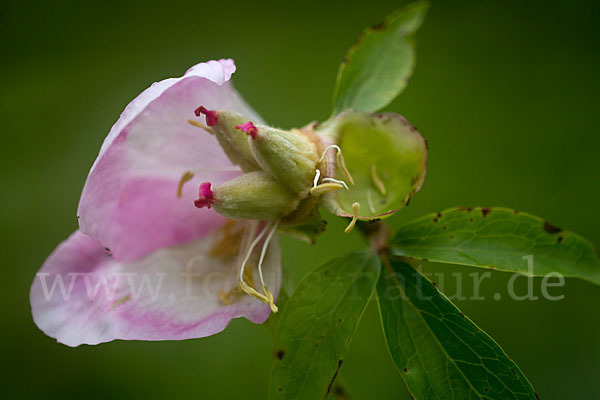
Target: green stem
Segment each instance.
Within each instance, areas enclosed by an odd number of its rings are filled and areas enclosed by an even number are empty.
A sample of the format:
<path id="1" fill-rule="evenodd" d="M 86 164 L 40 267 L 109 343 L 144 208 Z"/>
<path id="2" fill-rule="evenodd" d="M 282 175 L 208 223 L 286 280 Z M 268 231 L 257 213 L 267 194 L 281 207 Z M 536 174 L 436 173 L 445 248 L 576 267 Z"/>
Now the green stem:
<path id="1" fill-rule="evenodd" d="M 384 222 L 380 220 L 374 222 L 358 221 L 356 226 L 367 240 L 373 250 L 380 254 L 388 253 L 389 241 L 392 236 L 392 229 Z"/>

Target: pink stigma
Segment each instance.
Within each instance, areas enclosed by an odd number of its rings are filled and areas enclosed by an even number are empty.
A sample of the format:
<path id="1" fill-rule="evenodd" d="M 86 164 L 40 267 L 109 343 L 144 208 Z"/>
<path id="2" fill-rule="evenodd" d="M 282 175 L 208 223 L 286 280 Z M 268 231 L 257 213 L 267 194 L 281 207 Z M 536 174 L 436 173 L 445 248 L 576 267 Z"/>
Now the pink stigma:
<path id="1" fill-rule="evenodd" d="M 240 125 L 236 125 L 235 128 L 240 130 L 244 132 L 253 139 L 256 139 L 258 131 L 255 125 L 250 121 L 249 121 Z"/>
<path id="2" fill-rule="evenodd" d="M 214 193 L 211 189 L 211 183 L 205 182 L 200 185 L 199 192 L 199 198 L 194 201 L 194 205 L 198 208 L 206 207 L 210 209 L 212 204 L 215 202 Z"/>
<path id="3" fill-rule="evenodd" d="M 204 106 L 199 106 L 194 112 L 196 116 L 200 117 L 200 114 L 205 114 L 206 116 L 206 122 L 208 126 L 213 126 L 217 124 L 218 119 L 218 115 L 216 111 L 206 109 Z"/>

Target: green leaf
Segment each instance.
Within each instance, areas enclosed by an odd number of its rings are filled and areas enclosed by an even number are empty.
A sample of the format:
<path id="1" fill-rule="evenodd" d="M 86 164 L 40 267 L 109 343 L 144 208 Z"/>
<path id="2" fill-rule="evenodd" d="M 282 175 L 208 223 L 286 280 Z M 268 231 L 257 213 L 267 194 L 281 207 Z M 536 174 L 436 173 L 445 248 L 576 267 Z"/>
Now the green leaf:
<path id="1" fill-rule="evenodd" d="M 397 97 L 406 86 L 415 64 L 415 57 L 414 34 L 421 24 L 429 4 L 425 1 L 419 1 L 395 12 L 387 17 L 384 22 L 366 29 L 359 37 L 356 43 L 349 50 L 339 68 L 334 95 L 334 115 L 346 109 L 353 109 L 370 112 L 376 111 L 384 107 Z"/>
<path id="2" fill-rule="evenodd" d="M 502 208 L 457 208 L 423 217 L 400 228 L 392 242 L 392 252 L 397 255 L 438 262 L 484 267 L 489 267 L 539 276 L 553 272 L 557 272 L 565 276 L 577 277 L 600 285 L 600 259 L 596 248 L 587 240 L 576 234 L 556 227 L 540 218 L 524 213 Z M 523 258 L 533 254 L 532 271 L 529 271 L 528 261 Z"/>
<path id="3" fill-rule="evenodd" d="M 384 333 L 391 356 L 415 400 L 480 399 L 508 400 L 513 399 L 536 399 L 536 395 L 526 378 L 516 365 L 492 339 L 454 306 L 434 285 L 410 265 L 398 260 L 383 260 L 384 267 L 376 289 Z"/>
<path id="4" fill-rule="evenodd" d="M 322 195 L 322 205 L 329 211 L 340 217 L 353 217 L 353 204 L 357 201 L 360 205 L 358 216 L 362 221 L 388 217 L 404 207 L 413 194 L 421 188 L 426 174 L 427 144 L 416 129 L 402 116 L 392 113 L 373 114 L 348 110 L 338 115 L 317 132 L 326 142 L 335 143 L 342 149 L 346 165 L 356 185 L 349 185 L 349 190 L 338 190 Z M 345 175 L 338 169 L 333 171 L 337 179 L 345 180 Z M 330 177 L 332 171 L 327 171 Z"/>
<path id="5" fill-rule="evenodd" d="M 279 292 L 276 304 L 279 309 L 279 313 L 271 313 L 268 319 L 262 324 L 269 332 L 272 337 L 275 338 L 277 334 L 277 330 L 281 316 L 286 305 L 289 299 L 289 295 L 286 288 L 282 285 Z M 286 271 L 283 271 L 284 275 L 282 281 L 285 282 L 285 279 L 288 279 Z"/>
<path id="6" fill-rule="evenodd" d="M 370 252 L 356 252 L 330 261 L 312 271 L 302 280 L 284 308 L 275 341 L 274 360 L 271 373 L 270 392 L 270 399 L 324 399 L 331 390 L 335 379 L 356 328 L 373 293 L 380 271 L 380 264 L 377 256 Z"/>

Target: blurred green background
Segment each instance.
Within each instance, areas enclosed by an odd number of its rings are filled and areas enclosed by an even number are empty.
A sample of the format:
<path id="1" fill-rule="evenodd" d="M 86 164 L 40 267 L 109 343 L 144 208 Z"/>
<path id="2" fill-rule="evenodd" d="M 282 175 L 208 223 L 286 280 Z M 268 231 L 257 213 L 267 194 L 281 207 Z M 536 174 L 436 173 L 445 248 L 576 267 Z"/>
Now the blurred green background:
<path id="1" fill-rule="evenodd" d="M 32 322 L 28 298 L 30 283 L 47 255 L 76 228 L 75 212 L 83 182 L 103 139 L 125 105 L 153 81 L 179 75 L 198 61 L 232 56 L 239 67 L 233 81 L 248 101 L 272 124 L 288 128 L 327 117 L 338 63 L 363 27 L 376 23 L 403 2 L 372 0 L 368 2 L 308 1 L 253 2 L 151 1 L 140 2 L 9 1 L 0 6 L 0 121 L 2 140 L 0 163 L 2 242 L 2 324 L 0 390 L 4 398 L 232 398 L 265 399 L 272 343 L 266 329 L 238 319 L 223 333 L 210 338 L 177 342 L 115 342 L 94 347 L 68 348 L 43 335 Z M 418 66 L 407 90 L 388 109 L 405 115 L 430 142 L 429 173 L 423 188 L 408 208 L 390 220 L 396 225 L 421 214 L 457 205 L 503 205 L 538 214 L 558 225 L 580 233 L 600 245 L 599 184 L 600 159 L 598 119 L 600 88 L 600 6 L 594 1 L 435 1 L 418 36 Z M 496 271 L 480 288 L 487 301 L 458 301 L 460 307 L 501 344 L 528 376 L 542 399 L 598 398 L 600 391 L 600 288 L 573 279 L 551 293 L 566 295 L 562 302 L 493 300 L 492 293 L 505 292 L 509 275 Z M 386 353 L 375 306 L 370 305 L 341 370 L 354 396 L 361 399 L 408 399 L 408 392 Z M 343 235 L 344 222 L 330 218 L 329 230 L 314 247 L 284 238 L 284 264 L 295 281 L 320 262 L 363 244 L 358 234 Z M 426 270 L 449 273 L 466 269 L 427 265 Z"/>

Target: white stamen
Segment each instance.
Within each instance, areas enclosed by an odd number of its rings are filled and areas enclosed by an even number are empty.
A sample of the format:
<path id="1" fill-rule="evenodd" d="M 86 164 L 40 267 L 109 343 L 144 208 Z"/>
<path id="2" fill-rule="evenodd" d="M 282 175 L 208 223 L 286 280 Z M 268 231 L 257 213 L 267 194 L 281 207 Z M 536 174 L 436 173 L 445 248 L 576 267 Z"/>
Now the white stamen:
<path id="1" fill-rule="evenodd" d="M 318 169 L 316 169 L 316 172 L 313 183 L 313 187 L 316 187 L 318 184 L 319 178 L 321 174 L 320 170 Z"/>
<path id="2" fill-rule="evenodd" d="M 328 151 L 332 149 L 336 149 L 338 153 L 341 153 L 341 150 L 339 146 L 335 145 L 330 145 L 326 147 L 321 156 L 319 160 L 319 163 L 323 161 Z"/>
<path id="3" fill-rule="evenodd" d="M 342 180 L 340 180 L 332 178 L 325 178 L 321 181 L 326 182 L 332 182 L 340 184 L 344 186 L 346 190 L 349 190 L 349 188 L 347 184 Z"/>
<path id="4" fill-rule="evenodd" d="M 262 238 L 266 232 L 267 231 L 267 227 L 265 227 L 257 236 L 250 245 L 247 253 L 242 263 L 242 265 L 240 271 L 240 281 L 243 285 L 247 285 L 243 277 L 245 267 L 254 249 L 254 248 Z"/>
<path id="5" fill-rule="evenodd" d="M 274 222 L 272 226 L 271 230 L 266 238 L 262 248 L 259 260 L 258 267 L 259 275 L 261 283 L 263 287 L 267 287 L 264 281 L 262 269 L 262 265 L 270 242 L 278 226 L 278 222 Z"/>
<path id="6" fill-rule="evenodd" d="M 354 181 L 350 173 L 346 167 L 344 159 L 341 148 L 336 145 L 330 145 L 325 148 L 319 160 L 319 164 L 323 161 L 328 151 L 335 148 L 337 152 L 336 156 L 336 160 L 337 166 L 341 171 L 346 178 L 350 185 L 354 186 Z M 348 185 L 343 185 L 346 186 Z"/>

